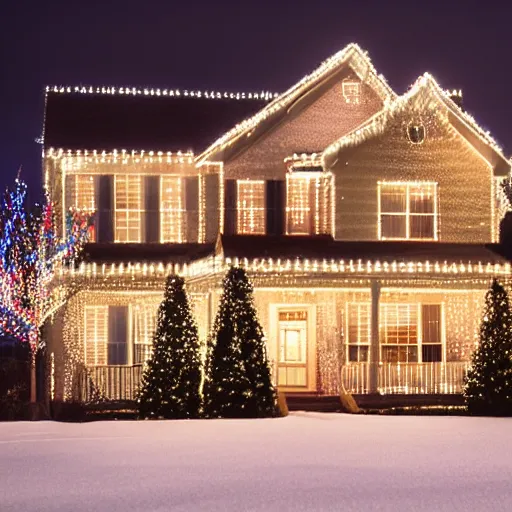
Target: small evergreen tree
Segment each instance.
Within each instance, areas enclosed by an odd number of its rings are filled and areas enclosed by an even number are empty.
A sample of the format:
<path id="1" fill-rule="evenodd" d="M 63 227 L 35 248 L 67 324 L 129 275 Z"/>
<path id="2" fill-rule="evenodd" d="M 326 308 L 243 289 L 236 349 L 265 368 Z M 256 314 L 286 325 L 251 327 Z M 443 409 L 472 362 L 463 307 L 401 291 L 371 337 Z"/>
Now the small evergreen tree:
<path id="1" fill-rule="evenodd" d="M 201 404 L 200 386 L 201 382 L 201 369 L 200 346 L 198 339 L 197 327 L 192 317 L 189 302 L 185 291 L 183 278 L 172 275 L 167 279 L 164 299 L 159 308 L 156 332 L 154 336 L 153 352 L 142 377 L 141 387 L 138 398 L 138 409 L 140 418 L 195 418 L 199 416 Z"/>
<path id="2" fill-rule="evenodd" d="M 512 415 L 512 316 L 507 292 L 501 284 L 494 280 L 490 289 L 487 293 L 484 314 L 480 330 L 480 340 L 479 345 L 472 357 L 472 364 L 466 379 L 464 395 L 469 411 L 474 414 L 505 415 Z"/>
<path id="3" fill-rule="evenodd" d="M 271 373 L 266 351 L 266 345 L 262 328 L 258 320 L 252 294 L 253 290 L 244 270 L 239 268 L 231 268 L 224 279 L 223 292 L 208 349 L 205 381 L 203 390 L 206 414 L 211 417 L 266 417 L 275 415 L 275 393 L 271 380 Z"/>

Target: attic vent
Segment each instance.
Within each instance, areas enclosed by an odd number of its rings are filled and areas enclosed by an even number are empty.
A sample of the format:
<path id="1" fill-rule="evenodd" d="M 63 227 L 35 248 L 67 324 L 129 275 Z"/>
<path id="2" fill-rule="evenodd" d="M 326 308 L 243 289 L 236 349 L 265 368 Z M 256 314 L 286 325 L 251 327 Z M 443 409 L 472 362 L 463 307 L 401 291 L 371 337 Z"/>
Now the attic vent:
<path id="1" fill-rule="evenodd" d="M 346 102 L 352 104 L 360 104 L 360 86 L 361 86 L 360 82 L 355 80 L 345 79 L 342 83 L 342 90 L 344 98 Z"/>
<path id="2" fill-rule="evenodd" d="M 419 123 L 410 123 L 407 128 L 407 135 L 410 142 L 416 144 L 420 144 L 425 140 L 426 131 L 424 125 Z"/>

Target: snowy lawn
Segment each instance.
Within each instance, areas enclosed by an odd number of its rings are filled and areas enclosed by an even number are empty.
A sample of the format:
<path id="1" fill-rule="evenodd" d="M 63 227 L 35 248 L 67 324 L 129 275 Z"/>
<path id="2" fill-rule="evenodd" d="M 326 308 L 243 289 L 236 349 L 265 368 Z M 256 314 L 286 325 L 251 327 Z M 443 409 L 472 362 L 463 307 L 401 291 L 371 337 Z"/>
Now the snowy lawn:
<path id="1" fill-rule="evenodd" d="M 491 511 L 512 510 L 512 419 L 452 417 L 360 416 L 296 412 L 286 418 L 270 420 L 152 421 L 121 421 L 69 424 L 48 422 L 28 423 L 0 423 L 0 511 L 177 511 L 256 510 L 303 511 L 307 510 L 360 511 Z"/>

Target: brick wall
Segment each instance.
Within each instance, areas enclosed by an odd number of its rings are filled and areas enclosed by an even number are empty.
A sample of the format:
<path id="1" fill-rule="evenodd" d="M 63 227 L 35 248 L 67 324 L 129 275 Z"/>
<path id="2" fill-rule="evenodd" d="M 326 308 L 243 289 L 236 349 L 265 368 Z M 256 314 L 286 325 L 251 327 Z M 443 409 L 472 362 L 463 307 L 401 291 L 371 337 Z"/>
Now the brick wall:
<path id="1" fill-rule="evenodd" d="M 252 178 L 257 179 L 284 179 L 285 169 L 283 161 L 285 157 L 297 152 L 320 152 L 333 142 L 358 126 L 382 107 L 382 102 L 375 92 L 367 85 L 363 84 L 361 90 L 361 100 L 359 104 L 347 104 L 342 93 L 342 79 L 357 79 L 351 68 L 345 68 L 326 82 L 313 89 L 291 107 L 278 125 L 259 137 L 258 132 L 236 143 L 239 153 L 226 162 L 224 169 L 226 179 Z"/>

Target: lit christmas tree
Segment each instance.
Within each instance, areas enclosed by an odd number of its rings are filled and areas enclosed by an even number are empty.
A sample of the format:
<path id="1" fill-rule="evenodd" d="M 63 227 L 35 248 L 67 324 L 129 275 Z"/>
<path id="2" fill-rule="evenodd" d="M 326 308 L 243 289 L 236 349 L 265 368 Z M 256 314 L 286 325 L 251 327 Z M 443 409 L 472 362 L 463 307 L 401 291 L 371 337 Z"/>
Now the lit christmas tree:
<path id="1" fill-rule="evenodd" d="M 144 372 L 138 399 L 139 417 L 144 418 L 195 418 L 199 416 L 201 404 L 200 386 L 201 382 L 201 366 L 200 347 L 196 325 L 193 319 L 184 286 L 184 280 L 180 277 L 170 275 L 167 281 L 164 299 L 159 308 L 157 328 L 154 338 L 153 353 Z"/>
<path id="2" fill-rule="evenodd" d="M 501 284 L 494 280 L 490 289 L 487 293 L 484 315 L 480 330 L 480 341 L 479 346 L 472 356 L 472 364 L 467 376 L 464 394 L 469 411 L 474 414 L 501 415 L 512 415 L 512 314 L 507 293 Z"/>
<path id="3" fill-rule="evenodd" d="M 258 320 L 253 300 L 253 290 L 244 270 L 239 268 L 231 268 L 224 280 L 223 293 L 208 349 L 205 381 L 203 390 L 205 411 L 208 417 L 267 417 L 275 415 L 275 393 L 271 380 L 271 373 L 266 351 L 266 345 L 262 328 Z"/>

